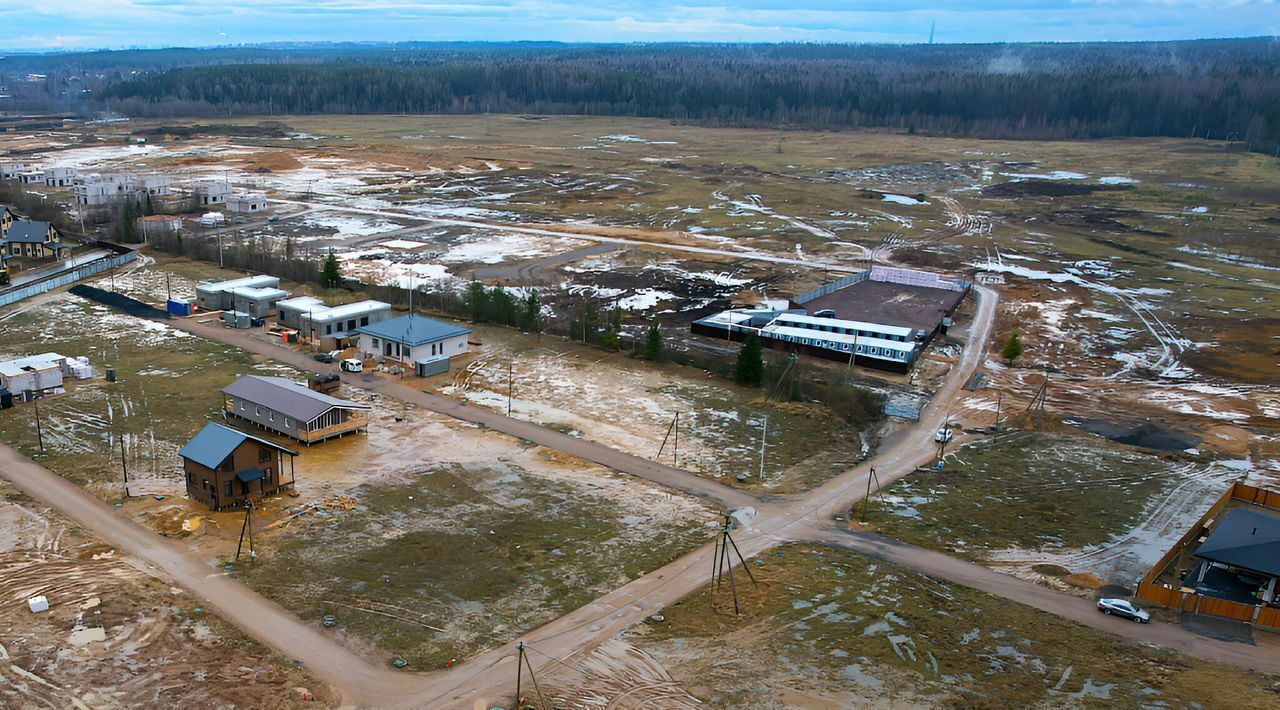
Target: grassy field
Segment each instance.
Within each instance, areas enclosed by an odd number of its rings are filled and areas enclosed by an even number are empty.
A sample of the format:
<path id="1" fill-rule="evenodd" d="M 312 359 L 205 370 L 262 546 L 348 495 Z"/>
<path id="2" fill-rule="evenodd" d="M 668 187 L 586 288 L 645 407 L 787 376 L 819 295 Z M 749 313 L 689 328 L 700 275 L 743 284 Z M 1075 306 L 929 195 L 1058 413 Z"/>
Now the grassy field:
<path id="1" fill-rule="evenodd" d="M 265 554 L 242 571 L 244 581 L 302 618 L 313 620 L 334 613 L 343 632 L 353 634 L 417 669 L 431 669 L 501 643 L 576 608 L 705 541 L 709 533 L 705 516 L 667 512 L 675 503 L 652 489 L 643 498 L 626 504 L 609 495 L 613 489 L 630 484 L 591 469 L 591 481 L 568 482 L 541 477 L 508 460 L 486 469 L 426 465 L 415 479 L 403 485 L 369 484 L 352 492 L 361 501 L 356 511 L 306 519 L 264 545 Z"/>
<path id="2" fill-rule="evenodd" d="M 898 481 L 868 505 L 868 519 L 886 534 L 916 544 L 979 560 L 989 551 L 1009 547 L 1049 549 L 1098 545 L 1129 529 L 1139 519 L 1149 499 L 1170 484 L 1161 474 L 1169 468 L 1161 458 L 1109 443 L 1099 438 L 1061 434 L 1035 434 L 1018 432 L 998 443 L 967 446 L 949 455 L 943 472 L 915 472 Z"/>
<path id="3" fill-rule="evenodd" d="M 1268 708 L 1276 705 L 1275 679 L 1128 642 L 1001 599 L 840 550 L 800 545 L 781 546 L 751 564 L 763 590 L 743 586 L 746 609 L 740 619 L 731 615 L 727 591 L 714 598 L 708 588 L 663 611 L 664 622 L 646 622 L 624 638 L 663 663 L 686 689 L 713 707 L 856 706 L 973 708 L 1042 707 L 1211 707 Z"/>

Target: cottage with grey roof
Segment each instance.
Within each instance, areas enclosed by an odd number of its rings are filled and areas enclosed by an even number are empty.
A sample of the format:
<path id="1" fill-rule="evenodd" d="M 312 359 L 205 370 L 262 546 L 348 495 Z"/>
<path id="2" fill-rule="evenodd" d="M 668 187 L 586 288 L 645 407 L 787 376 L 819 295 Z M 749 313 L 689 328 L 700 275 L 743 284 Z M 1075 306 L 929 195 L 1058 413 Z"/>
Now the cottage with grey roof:
<path id="1" fill-rule="evenodd" d="M 10 224 L 2 240 L 4 252 L 10 256 L 19 256 L 33 258 L 61 258 L 67 249 L 58 239 L 59 235 L 56 228 L 49 222 L 40 221 L 16 220 Z"/>
<path id="2" fill-rule="evenodd" d="M 215 510 L 236 506 L 284 490 L 294 484 L 293 459 L 298 453 L 262 438 L 255 437 L 223 425 L 211 422 L 205 425 L 178 453 L 182 457 L 188 495 Z M 290 468 L 288 480 L 283 479 L 283 458 L 289 456 Z"/>
<path id="3" fill-rule="evenodd" d="M 278 377 L 247 375 L 223 389 L 225 415 L 242 419 L 309 445 L 331 438 L 367 429 L 371 406 L 336 398 L 310 389 L 305 385 Z"/>

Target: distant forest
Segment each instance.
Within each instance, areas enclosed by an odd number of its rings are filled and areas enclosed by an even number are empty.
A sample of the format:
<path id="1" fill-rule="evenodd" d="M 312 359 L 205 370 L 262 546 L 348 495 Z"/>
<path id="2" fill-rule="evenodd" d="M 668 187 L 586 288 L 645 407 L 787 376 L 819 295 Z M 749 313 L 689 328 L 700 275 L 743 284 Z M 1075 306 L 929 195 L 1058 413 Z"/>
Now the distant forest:
<path id="1" fill-rule="evenodd" d="M 110 108 L 118 114 L 159 117 L 337 113 L 483 113 L 575 114 L 658 117 L 710 125 L 828 129 L 871 127 L 936 134 L 1043 139 L 1197 135 L 1270 152 L 1280 146 L 1280 44 L 1269 38 L 1185 42 L 979 45 L 654 44 L 636 45 L 565 45 L 552 43 L 301 46 L 115 52 L 0 59 L 0 74 L 44 60 L 52 101 L 59 81 L 79 80 L 78 110 Z"/>

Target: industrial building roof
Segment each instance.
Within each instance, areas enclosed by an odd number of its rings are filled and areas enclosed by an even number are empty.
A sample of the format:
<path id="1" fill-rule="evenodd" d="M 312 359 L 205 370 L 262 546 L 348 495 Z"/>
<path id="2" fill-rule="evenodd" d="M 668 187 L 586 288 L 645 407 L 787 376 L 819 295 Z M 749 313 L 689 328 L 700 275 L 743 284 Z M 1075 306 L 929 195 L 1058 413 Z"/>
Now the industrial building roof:
<path id="1" fill-rule="evenodd" d="M 204 284 L 197 285 L 197 292 L 208 293 L 215 293 L 245 287 L 279 287 L 279 278 L 268 275 L 257 275 L 242 278 Z"/>
<path id="2" fill-rule="evenodd" d="M 38 244 L 43 243 L 47 240 L 50 223 L 42 221 L 35 221 L 19 220 L 12 223 L 5 237 L 5 241 L 13 243 L 27 243 Z"/>
<path id="3" fill-rule="evenodd" d="M 307 310 L 318 305 L 327 309 L 323 304 L 323 300 L 313 296 L 300 296 L 279 301 L 276 305 L 279 308 L 302 310 Z"/>
<path id="4" fill-rule="evenodd" d="M 409 314 L 400 317 L 358 328 L 357 332 L 371 335 L 412 347 L 470 333 L 469 328 L 443 322 L 417 315 Z"/>
<path id="5" fill-rule="evenodd" d="M 367 300 L 334 307 L 317 308 L 310 312 L 309 318 L 313 323 L 321 324 L 354 318 L 381 311 L 390 311 L 390 304 L 373 300 Z"/>
<path id="6" fill-rule="evenodd" d="M 240 398 L 303 422 L 308 422 L 333 408 L 368 410 L 369 406 L 340 399 L 312 390 L 302 384 L 278 377 L 247 375 L 223 389 L 223 393 Z"/>
<path id="7" fill-rule="evenodd" d="M 913 328 L 861 321 L 843 319 L 832 317 L 817 316 L 791 313 L 780 314 L 777 320 L 787 323 L 805 324 L 852 329 L 890 335 L 909 337 L 913 336 L 915 332 Z"/>
<path id="8" fill-rule="evenodd" d="M 237 296 L 254 300 L 265 300 L 273 298 L 281 299 L 288 295 L 288 292 L 278 288 L 262 287 L 240 287 L 231 290 L 233 296 Z"/>
<path id="9" fill-rule="evenodd" d="M 251 440 L 293 456 L 298 453 L 270 441 L 250 435 L 214 422 L 210 422 L 178 451 L 180 456 L 214 470 L 244 441 Z"/>
<path id="10" fill-rule="evenodd" d="M 61 362 L 67 358 L 56 353 L 45 353 L 8 361 L 0 362 L 0 375 L 11 377 L 19 375 L 31 368 L 38 370 L 59 367 Z"/>
<path id="11" fill-rule="evenodd" d="M 1274 576 L 1280 576 L 1280 516 L 1244 508 L 1230 509 L 1212 531 L 1206 541 L 1197 548 L 1194 554 L 1202 558 Z"/>

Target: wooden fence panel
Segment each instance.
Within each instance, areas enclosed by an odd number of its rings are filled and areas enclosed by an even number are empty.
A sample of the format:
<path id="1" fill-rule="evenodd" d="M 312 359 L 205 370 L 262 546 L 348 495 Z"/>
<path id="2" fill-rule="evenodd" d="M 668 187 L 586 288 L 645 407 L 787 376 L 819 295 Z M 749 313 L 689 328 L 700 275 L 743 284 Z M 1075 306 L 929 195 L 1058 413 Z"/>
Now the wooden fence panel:
<path id="1" fill-rule="evenodd" d="M 1262 607 L 1259 611 L 1258 617 L 1256 623 L 1257 625 L 1275 628 L 1280 628 L 1280 609 L 1266 607 Z"/>
<path id="2" fill-rule="evenodd" d="M 1198 609 L 1200 614 L 1222 617 L 1242 621 L 1252 621 L 1255 611 L 1255 606 L 1230 601 L 1205 597 L 1200 597 Z"/>

